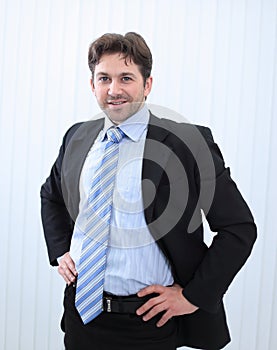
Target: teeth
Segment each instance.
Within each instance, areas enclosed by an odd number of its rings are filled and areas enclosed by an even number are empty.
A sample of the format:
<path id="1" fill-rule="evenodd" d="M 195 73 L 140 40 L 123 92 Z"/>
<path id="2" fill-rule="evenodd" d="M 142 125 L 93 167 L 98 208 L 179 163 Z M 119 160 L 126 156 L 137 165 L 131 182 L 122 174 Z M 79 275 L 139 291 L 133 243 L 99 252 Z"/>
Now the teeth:
<path id="1" fill-rule="evenodd" d="M 124 103 L 125 102 L 109 102 L 109 104 L 118 105 L 120 105 Z"/>

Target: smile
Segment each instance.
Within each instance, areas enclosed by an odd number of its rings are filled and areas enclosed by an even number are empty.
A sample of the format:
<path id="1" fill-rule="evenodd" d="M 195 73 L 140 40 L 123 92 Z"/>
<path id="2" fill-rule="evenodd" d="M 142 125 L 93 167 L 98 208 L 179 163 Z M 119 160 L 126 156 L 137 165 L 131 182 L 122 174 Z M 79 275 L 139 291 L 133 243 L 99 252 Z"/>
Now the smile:
<path id="1" fill-rule="evenodd" d="M 129 101 L 121 99 L 119 99 L 115 100 L 117 99 L 114 100 L 107 100 L 107 103 L 110 105 L 114 105 L 116 106 L 121 105 Z"/>

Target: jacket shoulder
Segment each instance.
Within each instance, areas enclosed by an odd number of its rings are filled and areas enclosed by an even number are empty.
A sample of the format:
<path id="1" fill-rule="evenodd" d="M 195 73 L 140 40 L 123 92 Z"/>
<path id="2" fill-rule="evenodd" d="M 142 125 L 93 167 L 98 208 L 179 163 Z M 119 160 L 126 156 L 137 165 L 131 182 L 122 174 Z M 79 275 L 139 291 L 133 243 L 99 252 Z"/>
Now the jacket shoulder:
<path id="1" fill-rule="evenodd" d="M 70 127 L 66 132 L 63 138 L 63 143 L 65 146 L 65 148 L 68 144 L 70 140 L 75 133 L 79 128 L 80 126 L 84 124 L 84 122 L 79 122 L 75 124 Z"/>
<path id="2" fill-rule="evenodd" d="M 182 122 L 183 121 L 176 121 L 171 119 L 160 117 L 162 118 L 160 118 L 156 116 L 151 113 L 151 116 L 150 123 L 156 126 L 159 126 L 164 128 L 169 131 L 174 132 L 178 132 L 183 131 L 187 132 L 191 131 L 195 129 L 199 130 L 204 137 L 212 137 L 211 129 L 209 127 L 201 125 L 191 123 L 186 121 Z"/>

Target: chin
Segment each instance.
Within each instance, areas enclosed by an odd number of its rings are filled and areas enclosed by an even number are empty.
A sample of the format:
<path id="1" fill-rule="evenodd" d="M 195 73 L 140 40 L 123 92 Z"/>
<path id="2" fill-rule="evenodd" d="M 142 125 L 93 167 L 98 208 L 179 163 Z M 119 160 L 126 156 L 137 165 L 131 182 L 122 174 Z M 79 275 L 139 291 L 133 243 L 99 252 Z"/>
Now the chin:
<path id="1" fill-rule="evenodd" d="M 107 115 L 111 121 L 115 124 L 119 124 L 123 122 L 128 119 L 131 115 L 127 114 L 123 114 L 122 111 L 117 113 L 114 113 L 114 110 L 113 112 L 109 111 L 108 110 Z"/>
<path id="2" fill-rule="evenodd" d="M 118 118 L 110 115 L 108 116 L 109 118 L 113 123 L 113 124 L 117 125 L 123 122 L 127 119 L 129 118 L 127 117 L 125 118 L 121 116 L 122 117 Z"/>

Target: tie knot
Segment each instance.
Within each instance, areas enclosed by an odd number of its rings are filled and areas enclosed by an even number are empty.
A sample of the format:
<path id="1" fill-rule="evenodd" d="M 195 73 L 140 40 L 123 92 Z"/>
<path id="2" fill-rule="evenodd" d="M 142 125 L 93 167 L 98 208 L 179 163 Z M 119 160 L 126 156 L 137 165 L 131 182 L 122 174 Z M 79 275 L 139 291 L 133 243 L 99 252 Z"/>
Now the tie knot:
<path id="1" fill-rule="evenodd" d="M 123 131 L 118 127 L 111 127 L 111 128 L 107 130 L 107 136 L 108 140 L 115 143 L 119 143 L 125 135 Z"/>

